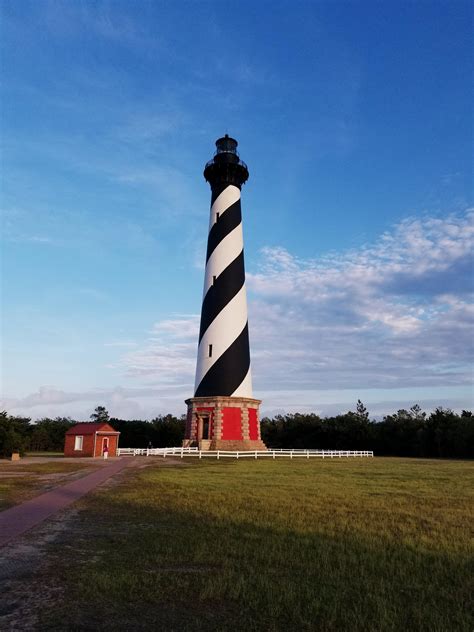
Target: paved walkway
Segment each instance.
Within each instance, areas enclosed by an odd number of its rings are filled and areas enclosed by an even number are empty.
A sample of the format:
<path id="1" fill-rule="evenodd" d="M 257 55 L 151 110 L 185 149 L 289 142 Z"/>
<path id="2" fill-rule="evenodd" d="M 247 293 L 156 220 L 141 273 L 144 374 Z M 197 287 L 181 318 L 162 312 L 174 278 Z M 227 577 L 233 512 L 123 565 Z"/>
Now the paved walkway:
<path id="1" fill-rule="evenodd" d="M 14 538 L 24 533 L 61 509 L 71 504 L 131 463 L 131 459 L 121 458 L 106 466 L 90 474 L 49 491 L 21 504 L 0 512 L 0 548 Z"/>

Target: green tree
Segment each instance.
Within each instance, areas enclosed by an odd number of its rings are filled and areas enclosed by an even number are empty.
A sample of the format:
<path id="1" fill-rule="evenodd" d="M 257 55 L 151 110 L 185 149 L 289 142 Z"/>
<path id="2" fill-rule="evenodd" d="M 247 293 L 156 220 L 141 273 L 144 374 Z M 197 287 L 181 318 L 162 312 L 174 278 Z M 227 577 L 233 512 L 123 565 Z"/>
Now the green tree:
<path id="1" fill-rule="evenodd" d="M 98 406 L 94 409 L 94 413 L 91 414 L 90 417 L 91 420 L 97 423 L 108 423 L 110 419 L 109 413 L 108 413 L 107 409 L 103 406 Z"/>
<path id="2" fill-rule="evenodd" d="M 180 446 L 184 438 L 185 424 L 185 415 L 178 418 L 170 414 L 163 416 L 158 416 L 151 421 L 139 420 L 124 420 L 115 418 L 111 418 L 110 423 L 115 429 L 120 432 L 120 445 L 124 447 L 138 448 L 155 447 L 161 447 Z"/>
<path id="3" fill-rule="evenodd" d="M 48 418 L 44 418 L 37 421 L 31 426 L 31 432 L 29 449 L 33 451 L 63 451 L 64 445 L 65 432 L 76 423 L 70 418 L 57 417 L 54 419 Z"/>
<path id="4" fill-rule="evenodd" d="M 425 420 L 426 416 L 426 413 L 422 411 L 419 405 L 415 403 L 410 409 L 408 414 L 409 414 L 412 419 L 417 421 L 421 421 Z"/>
<path id="5" fill-rule="evenodd" d="M 0 457 L 10 457 L 13 452 L 18 452 L 22 455 L 27 448 L 29 440 L 29 434 L 31 419 L 28 418 L 9 416 L 5 410 L 0 413 Z"/>
<path id="6" fill-rule="evenodd" d="M 368 411 L 360 399 L 358 399 L 356 407 L 356 415 L 359 420 L 363 422 L 367 422 L 369 419 L 369 413 Z"/>

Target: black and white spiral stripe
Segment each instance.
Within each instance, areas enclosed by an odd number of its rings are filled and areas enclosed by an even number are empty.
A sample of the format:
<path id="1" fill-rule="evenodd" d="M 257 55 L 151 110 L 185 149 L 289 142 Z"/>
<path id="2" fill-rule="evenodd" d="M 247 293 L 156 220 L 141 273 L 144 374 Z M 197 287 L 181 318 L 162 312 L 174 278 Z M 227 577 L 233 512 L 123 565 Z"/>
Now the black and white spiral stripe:
<path id="1" fill-rule="evenodd" d="M 252 397 L 246 292 L 240 196 L 240 188 L 231 184 L 222 184 L 212 186 L 212 195 L 203 299 L 195 387 L 195 397 L 226 396 Z"/>

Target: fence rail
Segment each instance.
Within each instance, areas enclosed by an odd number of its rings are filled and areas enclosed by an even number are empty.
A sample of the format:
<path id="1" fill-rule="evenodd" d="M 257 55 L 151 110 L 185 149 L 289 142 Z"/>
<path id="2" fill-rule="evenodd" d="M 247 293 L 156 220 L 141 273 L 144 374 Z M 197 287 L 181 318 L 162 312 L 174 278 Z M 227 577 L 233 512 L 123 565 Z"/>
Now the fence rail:
<path id="1" fill-rule="evenodd" d="M 119 448 L 117 452 L 119 456 L 163 456 L 161 457 L 171 456 L 206 458 L 214 458 L 218 459 L 223 458 L 252 458 L 256 459 L 261 458 L 272 458 L 274 459 L 283 457 L 292 459 L 295 458 L 337 458 L 374 457 L 373 451 L 328 450 L 281 449 L 271 449 L 264 451 L 232 451 L 222 450 L 210 451 L 200 450 L 196 447 L 185 448 L 179 447 L 171 447 L 169 448 L 150 448 L 146 449 L 124 448 Z"/>

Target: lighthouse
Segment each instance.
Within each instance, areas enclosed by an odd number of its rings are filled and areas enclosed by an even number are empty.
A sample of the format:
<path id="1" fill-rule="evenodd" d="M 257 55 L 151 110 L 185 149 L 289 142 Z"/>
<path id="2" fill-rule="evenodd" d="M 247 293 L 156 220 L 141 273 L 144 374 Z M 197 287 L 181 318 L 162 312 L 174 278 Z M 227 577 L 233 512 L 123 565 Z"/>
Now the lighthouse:
<path id="1" fill-rule="evenodd" d="M 259 408 L 261 401 L 253 398 L 251 373 L 241 208 L 241 188 L 249 176 L 247 165 L 241 160 L 237 151 L 237 141 L 227 135 L 216 140 L 216 151 L 213 158 L 205 166 L 204 177 L 211 187 L 211 203 L 197 359 L 194 396 L 186 401 L 188 410 L 184 446 L 197 446 L 203 450 L 245 450 L 266 449 L 260 437 Z"/>

